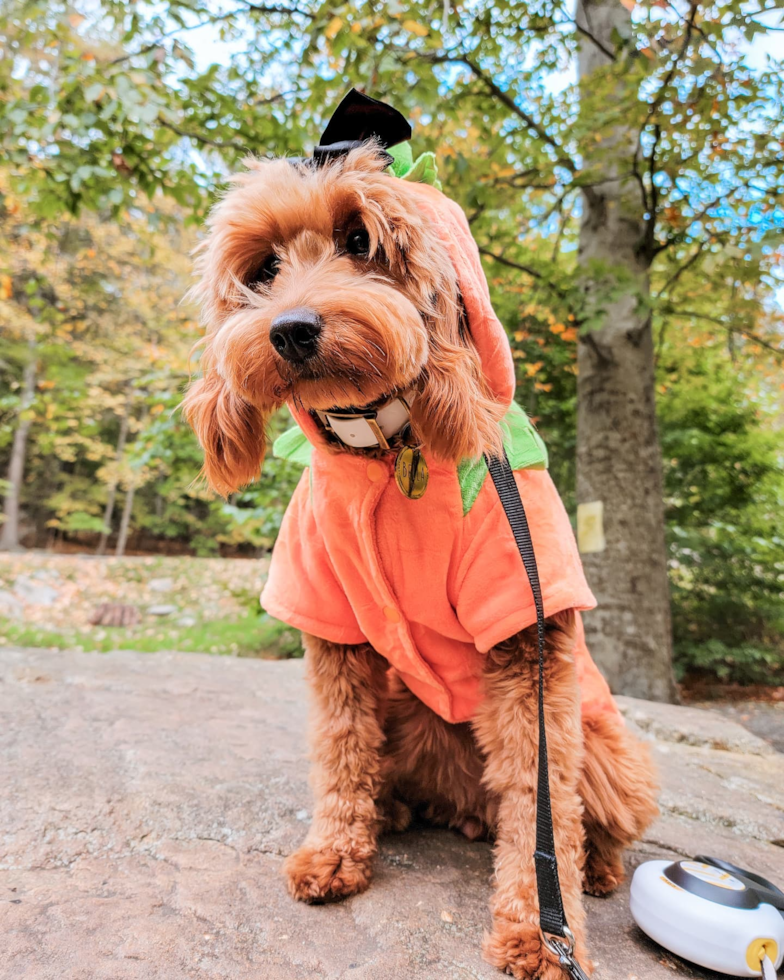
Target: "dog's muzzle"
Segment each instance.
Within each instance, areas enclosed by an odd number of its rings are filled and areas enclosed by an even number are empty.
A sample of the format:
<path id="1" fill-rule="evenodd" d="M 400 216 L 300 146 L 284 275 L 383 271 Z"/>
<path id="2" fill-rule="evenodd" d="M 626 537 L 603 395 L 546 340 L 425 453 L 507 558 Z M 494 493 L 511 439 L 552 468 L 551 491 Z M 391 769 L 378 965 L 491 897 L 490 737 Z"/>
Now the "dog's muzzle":
<path id="1" fill-rule="evenodd" d="M 410 389 L 377 408 L 371 409 L 361 409 L 318 411 L 317 414 L 327 430 L 332 432 L 344 445 L 354 448 L 375 448 L 390 449 L 389 440 L 399 433 L 409 424 L 412 404 L 416 396 L 416 389 Z"/>

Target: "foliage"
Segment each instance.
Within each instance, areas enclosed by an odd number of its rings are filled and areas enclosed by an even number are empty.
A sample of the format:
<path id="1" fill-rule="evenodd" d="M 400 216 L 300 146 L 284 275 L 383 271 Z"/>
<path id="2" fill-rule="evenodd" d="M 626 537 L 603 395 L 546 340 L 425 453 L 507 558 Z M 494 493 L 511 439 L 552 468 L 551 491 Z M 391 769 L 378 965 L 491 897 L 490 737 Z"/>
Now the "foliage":
<path id="1" fill-rule="evenodd" d="M 755 374 L 753 364 L 730 360 L 726 353 L 708 348 L 693 348 L 686 352 L 668 352 L 659 368 L 663 381 L 659 401 L 665 468 L 676 659 L 678 673 L 747 682 L 780 683 L 784 680 L 784 540 L 780 517 L 784 503 L 781 435 L 770 426 L 765 404 L 771 397 L 748 373 Z"/>
<path id="2" fill-rule="evenodd" d="M 297 470 L 268 459 L 262 481 L 225 503 L 192 482 L 199 466 L 199 451 L 176 411 L 198 327 L 178 302 L 188 283 L 189 222 L 201 219 L 226 175 L 248 154 L 301 153 L 313 145 L 331 109 L 351 83 L 393 102 L 414 121 L 416 150 L 436 150 L 443 186 L 464 205 L 483 256 L 496 306 L 513 342 L 522 405 L 537 421 L 550 447 L 556 481 L 573 508 L 577 341 L 627 285 L 620 270 L 592 263 L 589 290 L 576 260 L 582 197 L 608 178 L 635 180 L 645 209 L 640 257 L 651 286 L 634 300 L 650 313 L 658 343 L 661 425 L 670 523 L 676 639 L 681 671 L 710 669 L 755 678 L 781 647 L 781 546 L 770 524 L 781 495 L 781 460 L 773 446 L 780 409 L 781 306 L 775 299 L 784 252 L 784 73 L 780 60 L 750 67 L 747 44 L 777 22 L 753 0 L 632 4 L 629 35 L 615 37 L 604 64 L 579 91 L 570 69 L 576 54 L 601 45 L 564 0 L 436 5 L 408 0 L 385 3 L 212 4 L 202 0 L 151 2 L 7 0 L 0 5 L 0 312 L 0 471 L 4 474 L 24 364 L 33 353 L 40 362 L 24 498 L 26 519 L 39 530 L 93 544 L 112 488 L 135 488 L 132 522 L 137 543 L 185 545 L 198 553 L 270 547 Z M 621 117 L 637 136 L 632 142 L 604 138 Z M 128 450 L 116 457 L 122 418 L 128 417 Z"/>
<path id="3" fill-rule="evenodd" d="M 189 351 L 201 332 L 181 301 L 191 279 L 189 254 L 196 236 L 182 230 L 182 215 L 177 206 L 161 198 L 155 208 L 148 201 L 108 222 L 104 213 L 53 223 L 36 221 L 24 203 L 7 189 L 0 171 L 0 195 L 4 190 L 0 248 L 0 281 L 10 283 L 7 295 L 0 293 L 0 312 L 4 325 L 0 362 L 0 421 L 11 422 L 18 407 L 23 365 L 32 354 L 38 363 L 36 398 L 29 411 L 33 419 L 26 464 L 25 518 L 37 531 L 28 543 L 46 544 L 64 536 L 90 544 L 103 529 L 107 489 L 117 483 L 122 496 L 132 482 L 135 488 L 133 524 L 137 539 L 183 541 L 198 554 L 217 553 L 222 546 L 233 550 L 269 548 L 276 537 L 283 508 L 300 473 L 289 464 L 271 460 L 261 481 L 227 504 L 197 484 L 202 452 L 177 409 L 189 376 Z M 4 472 L 13 426 L 0 426 L 0 469 Z M 116 460 L 118 433 L 125 414 L 129 416 L 128 444 L 122 459 Z"/>
<path id="4" fill-rule="evenodd" d="M 0 141 L 12 166 L 14 186 L 46 218 L 85 207 L 120 211 L 139 196 L 162 191 L 201 214 L 219 177 L 248 153 L 298 153 L 313 143 L 326 117 L 350 83 L 365 85 L 380 97 L 388 96 L 415 121 L 424 149 L 437 149 L 445 186 L 467 207 L 479 245 L 494 258 L 495 271 L 518 285 L 536 286 L 560 321 L 570 312 L 589 327 L 618 283 L 618 270 L 594 267 L 588 294 L 576 277 L 573 247 L 579 215 L 579 195 L 609 173 L 632 174 L 640 186 L 647 217 L 643 250 L 663 271 L 653 301 L 657 314 L 676 325 L 695 315 L 742 336 L 757 332 L 757 313 L 780 255 L 783 208 L 784 73 L 775 61 L 755 71 L 744 63 L 745 46 L 772 23 L 760 7 L 739 0 L 635 6 L 630 34 L 609 50 L 558 0 L 526 5 L 509 1 L 440 7 L 418 2 L 270 5 L 241 2 L 228 8 L 191 0 L 128 4 L 107 0 L 95 4 L 17 0 L 2 7 L 0 35 L 5 37 L 0 62 Z M 581 91 L 561 79 L 579 46 L 602 49 L 610 58 Z M 723 297 L 720 311 L 691 308 L 678 273 L 687 264 Z M 640 135 L 632 147 L 601 138 L 621 115 Z M 221 64 L 199 57 L 199 37 L 223 44 Z"/>
<path id="5" fill-rule="evenodd" d="M 0 560 L 0 591 L 7 597 L 16 595 L 22 601 L 31 584 L 45 585 L 52 591 L 50 605 L 26 604 L 15 610 L 13 597 L 5 608 L 11 618 L 0 617 L 0 645 L 11 643 L 60 649 L 80 649 L 102 652 L 125 648 L 150 652 L 175 649 L 240 656 L 282 657 L 301 656 L 300 634 L 262 613 L 258 600 L 267 564 L 265 560 L 226 560 L 194 557 L 156 556 L 93 559 L 83 555 L 53 555 L 38 551 L 19 554 L 4 554 Z M 96 609 L 119 603 L 138 611 L 138 621 L 123 627 L 90 625 Z"/>

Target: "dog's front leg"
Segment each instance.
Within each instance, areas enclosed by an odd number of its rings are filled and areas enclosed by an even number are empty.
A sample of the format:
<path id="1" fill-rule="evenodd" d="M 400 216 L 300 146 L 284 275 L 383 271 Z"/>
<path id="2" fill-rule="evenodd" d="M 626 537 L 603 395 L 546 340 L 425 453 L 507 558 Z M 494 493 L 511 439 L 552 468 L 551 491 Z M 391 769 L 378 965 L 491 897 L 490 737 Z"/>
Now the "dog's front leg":
<path id="1" fill-rule="evenodd" d="M 541 944 L 534 858 L 535 843 L 538 730 L 538 661 L 536 627 L 530 627 L 489 651 L 485 671 L 486 696 L 475 722 L 477 737 L 486 755 L 485 782 L 498 801 L 495 859 L 495 893 L 492 901 L 493 927 L 485 939 L 484 950 L 487 961 L 520 979 L 565 980 L 554 956 Z M 564 905 L 569 924 L 577 940 L 576 954 L 584 971 L 590 968 L 584 945 L 584 913 L 581 897 L 583 854 L 582 808 L 577 789 L 582 757 L 579 698 L 573 660 L 574 614 L 566 612 L 547 621 L 545 683 L 546 717 L 554 833 Z"/>
<path id="2" fill-rule="evenodd" d="M 316 801 L 313 821 L 305 842 L 284 864 L 290 892 L 297 899 L 313 902 L 340 898 L 363 891 L 369 885 L 372 859 L 376 852 L 379 817 L 376 806 L 380 782 L 380 751 L 383 740 L 381 715 L 386 697 L 386 662 L 368 645 L 348 646 L 331 643 L 311 636 L 304 636 L 308 674 L 313 696 L 311 735 L 314 766 L 312 778 Z"/>

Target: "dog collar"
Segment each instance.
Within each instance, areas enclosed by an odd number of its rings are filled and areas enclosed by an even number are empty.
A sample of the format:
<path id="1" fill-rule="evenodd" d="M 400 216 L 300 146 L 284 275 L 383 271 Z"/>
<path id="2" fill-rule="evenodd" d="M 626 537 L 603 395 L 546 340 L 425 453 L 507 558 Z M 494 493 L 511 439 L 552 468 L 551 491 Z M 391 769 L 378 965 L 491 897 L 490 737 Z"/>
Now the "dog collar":
<path id="1" fill-rule="evenodd" d="M 352 448 L 376 448 L 389 449 L 389 440 L 402 431 L 410 421 L 411 409 L 416 393 L 416 389 L 410 389 L 377 408 L 360 410 L 332 410 L 327 412 L 317 411 L 318 416 L 327 430 L 331 432 L 345 445 Z"/>

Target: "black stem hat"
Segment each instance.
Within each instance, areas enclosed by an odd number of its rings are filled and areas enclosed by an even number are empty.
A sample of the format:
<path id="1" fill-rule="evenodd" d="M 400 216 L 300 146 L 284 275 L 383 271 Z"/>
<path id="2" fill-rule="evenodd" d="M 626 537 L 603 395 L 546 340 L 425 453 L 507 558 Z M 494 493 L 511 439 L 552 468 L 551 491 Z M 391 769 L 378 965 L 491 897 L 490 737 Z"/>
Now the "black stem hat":
<path id="1" fill-rule="evenodd" d="M 368 140 L 375 139 L 384 150 L 410 138 L 412 133 L 411 126 L 399 111 L 352 88 L 337 107 L 313 152 L 313 163 L 319 166 L 360 146 Z M 390 155 L 389 163 L 393 162 Z"/>

